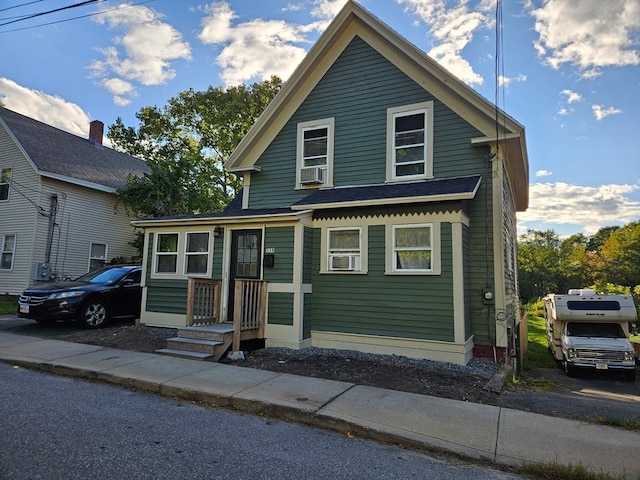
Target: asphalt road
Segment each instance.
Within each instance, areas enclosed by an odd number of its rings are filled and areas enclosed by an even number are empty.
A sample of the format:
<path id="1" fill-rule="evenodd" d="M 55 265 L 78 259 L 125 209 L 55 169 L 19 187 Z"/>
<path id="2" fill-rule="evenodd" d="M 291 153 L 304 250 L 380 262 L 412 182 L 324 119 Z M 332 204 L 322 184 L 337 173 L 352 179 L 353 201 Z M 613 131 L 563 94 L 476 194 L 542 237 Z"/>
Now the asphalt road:
<path id="1" fill-rule="evenodd" d="M 57 376 L 0 363 L 0 430 L 3 442 L 0 452 L 0 478 L 15 480 L 43 478 L 52 479 L 110 479 L 129 478 L 158 480 L 182 478 L 193 479 L 372 479 L 511 479 L 522 478 L 478 466 L 447 463 L 419 453 L 333 433 L 274 420 L 202 407 L 194 404 L 177 402 L 116 387 Z"/>

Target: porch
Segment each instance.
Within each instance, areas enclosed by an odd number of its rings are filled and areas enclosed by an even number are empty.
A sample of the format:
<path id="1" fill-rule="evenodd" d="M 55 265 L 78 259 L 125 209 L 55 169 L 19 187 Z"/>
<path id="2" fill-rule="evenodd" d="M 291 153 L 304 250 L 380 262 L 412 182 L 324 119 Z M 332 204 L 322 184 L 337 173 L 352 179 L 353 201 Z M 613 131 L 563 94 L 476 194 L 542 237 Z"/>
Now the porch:
<path id="1" fill-rule="evenodd" d="M 222 280 L 195 278 L 188 278 L 186 326 L 178 328 L 178 336 L 167 340 L 167 348 L 157 350 L 157 353 L 194 359 L 219 361 L 231 346 L 233 352 L 240 351 L 240 341 L 264 338 L 266 310 L 267 282 L 263 280 L 245 279 L 235 279 L 234 286 L 233 322 L 223 321 L 220 317 Z"/>

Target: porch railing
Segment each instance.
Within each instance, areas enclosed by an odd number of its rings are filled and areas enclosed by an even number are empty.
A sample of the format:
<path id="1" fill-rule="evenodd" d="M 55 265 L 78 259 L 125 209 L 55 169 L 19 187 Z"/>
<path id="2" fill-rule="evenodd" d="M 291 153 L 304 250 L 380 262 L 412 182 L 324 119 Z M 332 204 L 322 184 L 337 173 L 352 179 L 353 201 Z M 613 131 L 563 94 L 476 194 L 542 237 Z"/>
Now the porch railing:
<path id="1" fill-rule="evenodd" d="M 264 333 L 266 310 L 267 282 L 263 280 L 251 280 L 244 279 L 240 280 L 235 280 L 234 303 L 234 326 L 233 351 L 239 351 L 242 332 L 252 330 L 256 332 L 249 338 L 264 338 Z"/>
<path id="2" fill-rule="evenodd" d="M 221 280 L 217 280 L 202 278 L 189 278 L 188 282 L 186 324 L 188 326 L 204 324 L 216 323 L 220 309 Z"/>

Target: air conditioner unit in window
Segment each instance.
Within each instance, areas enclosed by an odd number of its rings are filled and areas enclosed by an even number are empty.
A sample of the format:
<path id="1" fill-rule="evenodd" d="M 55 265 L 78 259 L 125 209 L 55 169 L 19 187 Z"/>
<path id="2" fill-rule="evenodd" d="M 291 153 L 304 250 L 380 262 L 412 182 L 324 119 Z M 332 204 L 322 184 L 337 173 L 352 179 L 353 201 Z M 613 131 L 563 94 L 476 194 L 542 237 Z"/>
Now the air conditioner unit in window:
<path id="1" fill-rule="evenodd" d="M 324 169 L 320 167 L 308 167 L 306 168 L 302 168 L 300 174 L 300 184 L 320 184 L 324 183 Z"/>
<path id="2" fill-rule="evenodd" d="M 329 270 L 352 271 L 357 269 L 357 265 L 358 257 L 355 255 L 331 255 L 329 258 Z"/>

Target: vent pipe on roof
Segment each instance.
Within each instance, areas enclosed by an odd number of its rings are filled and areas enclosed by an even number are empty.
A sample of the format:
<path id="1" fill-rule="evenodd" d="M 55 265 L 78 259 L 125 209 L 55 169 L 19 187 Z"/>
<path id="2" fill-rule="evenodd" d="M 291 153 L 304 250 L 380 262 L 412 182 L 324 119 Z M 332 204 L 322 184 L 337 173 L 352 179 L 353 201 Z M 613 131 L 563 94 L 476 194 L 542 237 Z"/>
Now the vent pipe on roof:
<path id="1" fill-rule="evenodd" d="M 94 144 L 102 145 L 103 134 L 104 128 L 104 123 L 98 120 L 95 120 L 90 123 L 89 141 Z"/>

